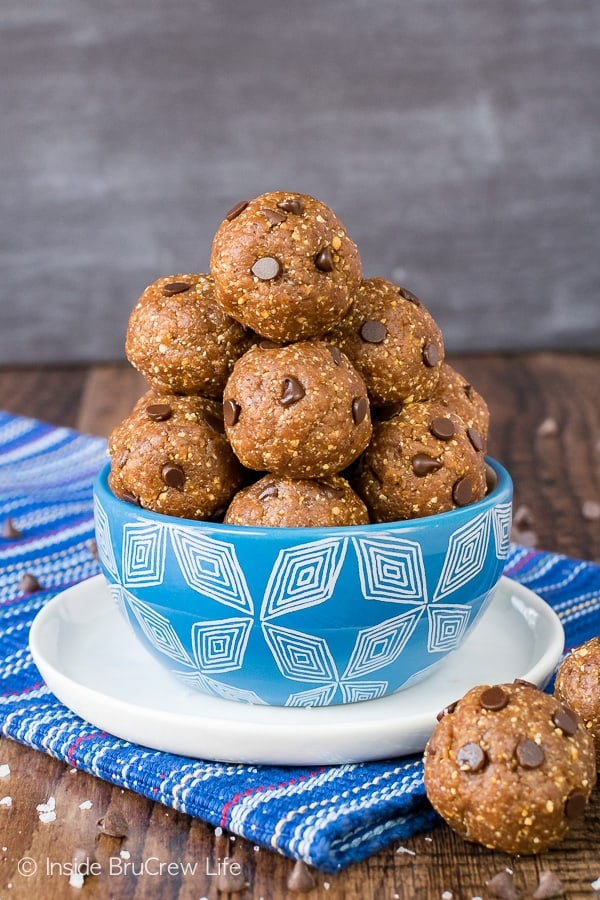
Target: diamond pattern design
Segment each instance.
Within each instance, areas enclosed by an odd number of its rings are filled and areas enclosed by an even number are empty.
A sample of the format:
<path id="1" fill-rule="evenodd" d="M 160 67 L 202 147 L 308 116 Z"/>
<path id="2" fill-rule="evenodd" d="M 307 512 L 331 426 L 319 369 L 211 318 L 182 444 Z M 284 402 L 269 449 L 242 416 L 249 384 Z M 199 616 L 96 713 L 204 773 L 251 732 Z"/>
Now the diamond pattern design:
<path id="1" fill-rule="evenodd" d="M 325 685 L 304 691 L 290 694 L 285 703 L 285 707 L 311 707 L 326 706 L 330 705 L 335 695 L 338 686 L 334 683 Z"/>
<path id="2" fill-rule="evenodd" d="M 376 699 L 384 695 L 388 689 L 388 681 L 365 681 L 363 682 L 341 682 L 340 687 L 344 702 L 349 703 L 365 701 Z"/>
<path id="3" fill-rule="evenodd" d="M 162 525 L 141 523 L 124 523 L 123 530 L 122 561 L 123 583 L 127 586 L 134 587 L 147 587 L 161 584 L 164 576 L 165 562 L 165 543 L 166 531 Z"/>
<path id="4" fill-rule="evenodd" d="M 482 513 L 474 519 L 455 531 L 450 538 L 447 552 L 441 574 L 432 599 L 437 601 L 451 594 L 463 586 L 477 575 L 483 569 L 489 535 L 489 517 L 487 513 Z"/>
<path id="5" fill-rule="evenodd" d="M 286 628 L 273 625 L 266 622 L 262 626 L 265 639 L 282 674 L 287 678 L 310 682 L 337 681 L 337 673 L 334 661 L 327 643 L 323 638 Z"/>
<path id="6" fill-rule="evenodd" d="M 176 557 L 184 579 L 191 588 L 218 602 L 232 607 L 242 612 L 253 614 L 253 601 L 233 545 L 228 542 L 215 540 L 207 536 L 201 536 L 177 527 L 171 527 L 171 538 Z"/>
<path id="7" fill-rule="evenodd" d="M 456 648 L 461 641 L 468 624 L 471 612 L 471 607 L 463 605 L 441 604 L 428 607 L 429 628 L 428 639 L 428 651 L 432 653 L 439 652 L 447 652 Z"/>
<path id="8" fill-rule="evenodd" d="M 500 504 L 492 510 L 493 520 L 492 518 L 496 552 L 497 559 L 505 560 L 509 551 L 512 520 L 512 503 Z"/>
<path id="9" fill-rule="evenodd" d="M 325 539 L 300 545 L 280 551 L 272 570 L 263 599 L 261 614 L 262 620 L 272 618 L 322 603 L 331 597 L 347 550 L 347 539 Z"/>
<path id="10" fill-rule="evenodd" d="M 203 692 L 226 699 L 257 705 L 266 705 L 264 701 L 254 691 L 242 689 L 205 676 L 198 672 L 183 672 L 179 671 L 174 673 L 180 681 L 192 688 L 203 691 Z"/>
<path id="11" fill-rule="evenodd" d="M 94 514 L 96 538 L 99 556 L 106 568 L 114 578 L 118 579 L 118 570 L 115 558 L 112 542 L 109 522 L 107 514 L 96 496 L 94 496 Z"/>
<path id="12" fill-rule="evenodd" d="M 193 664 L 170 623 L 160 614 L 147 604 L 123 590 L 122 596 L 127 606 L 132 612 L 149 642 L 161 653 L 180 663 L 192 666 Z"/>
<path id="13" fill-rule="evenodd" d="M 373 626 L 361 629 L 358 634 L 355 645 L 343 676 L 344 681 L 370 673 L 393 663 L 401 653 L 414 630 L 422 614 L 424 607 L 419 607 L 408 611 L 400 615 Z"/>
<path id="14" fill-rule="evenodd" d="M 251 619 L 241 618 L 231 618 L 203 623 L 196 622 L 192 627 L 192 641 L 195 659 L 198 666 L 202 673 L 234 671 L 242 667 L 245 652 L 253 623 Z"/>
<path id="15" fill-rule="evenodd" d="M 353 538 L 359 565 L 359 575 L 364 599 L 388 602 L 427 603 L 427 593 L 425 571 L 422 551 L 419 543 L 390 535 L 373 538 Z"/>

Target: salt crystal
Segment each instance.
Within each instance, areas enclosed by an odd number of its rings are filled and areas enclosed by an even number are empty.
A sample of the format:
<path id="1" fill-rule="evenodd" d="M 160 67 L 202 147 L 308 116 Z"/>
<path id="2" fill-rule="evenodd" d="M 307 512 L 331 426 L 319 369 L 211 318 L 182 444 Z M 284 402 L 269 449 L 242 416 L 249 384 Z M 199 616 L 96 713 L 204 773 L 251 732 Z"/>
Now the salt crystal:
<path id="1" fill-rule="evenodd" d="M 452 900 L 453 895 L 451 891 L 444 891 L 441 895 L 442 900 Z"/>
<path id="2" fill-rule="evenodd" d="M 223 833 L 223 829 L 219 826 L 217 826 L 214 830 L 214 832 L 215 836 L 220 837 Z"/>
<path id="3" fill-rule="evenodd" d="M 10 796 L 6 796 L 0 799 L 0 806 L 6 807 L 8 808 L 12 807 L 12 802 L 13 804 L 12 797 Z"/>
<path id="4" fill-rule="evenodd" d="M 93 804 L 91 800 L 86 800 L 79 804 L 79 808 L 83 810 L 87 810 L 92 808 Z"/>
<path id="5" fill-rule="evenodd" d="M 120 857 L 124 859 L 130 859 L 131 855 L 131 853 L 127 850 L 124 849 L 120 851 Z"/>
<path id="6" fill-rule="evenodd" d="M 0 767 L 0 778 L 2 778 L 7 777 L 10 773 L 10 766 L 7 764 L 1 764 Z"/>
<path id="7" fill-rule="evenodd" d="M 396 853 L 402 853 L 407 854 L 412 856 L 416 856 L 416 852 L 404 846 L 400 846 L 396 849 Z"/>
<path id="8" fill-rule="evenodd" d="M 325 882 L 324 881 L 323 886 L 325 890 L 329 890 L 330 888 L 330 884 L 329 882 Z"/>
<path id="9" fill-rule="evenodd" d="M 558 434 L 558 425 L 555 419 L 551 417 L 547 417 L 538 425 L 537 432 L 538 436 L 543 437 L 553 436 Z"/>
<path id="10" fill-rule="evenodd" d="M 594 521 L 600 518 L 600 503 L 592 500 L 586 500 L 582 506 L 582 514 L 583 518 L 589 521 Z"/>
<path id="11" fill-rule="evenodd" d="M 433 838 L 430 836 L 426 836 L 425 835 L 424 840 L 428 842 L 433 842 Z"/>
<path id="12" fill-rule="evenodd" d="M 73 871 L 70 875 L 68 884 L 72 887 L 79 889 L 83 888 L 84 880 L 84 875 L 79 872 Z"/>
<path id="13" fill-rule="evenodd" d="M 590 884 L 592 890 L 600 892 L 600 877 L 597 878 L 597 879 Z"/>
<path id="14" fill-rule="evenodd" d="M 43 823 L 48 823 L 52 822 L 56 820 L 56 812 L 52 810 L 53 811 L 39 812 L 39 820 Z"/>
<path id="15" fill-rule="evenodd" d="M 36 806 L 36 810 L 41 813 L 46 813 L 54 811 L 56 806 L 55 798 L 51 795 L 46 803 L 41 803 Z"/>

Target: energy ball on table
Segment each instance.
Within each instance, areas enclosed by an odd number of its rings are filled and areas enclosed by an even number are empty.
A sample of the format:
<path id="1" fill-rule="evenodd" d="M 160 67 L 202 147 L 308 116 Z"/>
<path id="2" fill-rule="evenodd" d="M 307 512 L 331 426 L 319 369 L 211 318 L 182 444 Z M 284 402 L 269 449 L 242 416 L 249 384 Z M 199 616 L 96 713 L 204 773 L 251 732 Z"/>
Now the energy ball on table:
<path id="1" fill-rule="evenodd" d="M 465 506 L 483 497 L 486 492 L 486 471 L 483 448 L 480 443 L 473 444 L 463 420 L 439 404 L 431 402 L 409 404 L 389 419 L 374 421 L 372 439 L 351 477 L 352 485 L 365 502 L 374 522 L 380 522 L 421 517 L 447 511 L 460 506 Z"/>
<path id="2" fill-rule="evenodd" d="M 146 288 L 130 315 L 126 339 L 126 355 L 132 364 L 155 389 L 180 394 L 196 393 L 219 398 L 236 359 L 248 350 L 255 338 L 246 328 L 223 312 L 214 300 L 214 284 L 211 276 L 197 273 L 162 277 Z"/>
<path id="3" fill-rule="evenodd" d="M 265 340 L 249 350 L 235 365 L 224 392 L 223 410 L 226 432 L 235 453 L 243 464 L 251 469 L 272 472 L 294 478 L 319 478 L 337 473 L 353 462 L 368 444 L 371 434 L 370 409 L 364 382 L 345 355 L 337 348 L 322 342 L 302 342 L 277 347 Z"/>
<path id="4" fill-rule="evenodd" d="M 575 649 L 560 663 L 555 682 L 555 695 L 574 709 L 581 717 L 586 727 L 595 740 L 597 749 L 600 753 L 600 636 L 596 636 Z"/>
<path id="5" fill-rule="evenodd" d="M 595 756 L 593 739 L 575 713 L 552 696 L 539 691 L 534 685 L 518 681 L 512 684 L 474 686 L 459 702 L 447 707 L 425 749 L 425 787 L 430 802 L 451 827 L 466 839 L 490 848 L 518 854 L 537 854 L 558 843 L 574 820 L 583 814 L 596 780 Z"/>
<path id="6" fill-rule="evenodd" d="M 342 476 L 332 476 L 318 480 L 294 479 L 268 474 L 257 482 L 237 493 L 228 508 L 224 521 L 229 524 L 280 527 L 320 527 L 368 524 L 369 518 L 366 507 Z"/>
<path id="7" fill-rule="evenodd" d="M 425 400 L 431 397 L 436 386 L 444 358 L 444 346 L 441 332 L 432 317 L 414 294 L 382 278 L 373 278 L 362 282 L 348 314 L 328 337 L 344 351 L 365 379 L 371 401 L 376 406 Z"/>
<path id="8" fill-rule="evenodd" d="M 265 337 L 285 342 L 311 337 L 321 337 L 340 320 L 347 311 L 361 280 L 361 264 L 358 249 L 335 214 L 324 204 L 311 196 L 284 192 L 265 193 L 252 201 L 239 203 L 228 213 L 215 234 L 209 267 L 215 280 L 216 297 L 225 312 Z"/>
<path id="9" fill-rule="evenodd" d="M 485 400 L 467 380 L 446 362 L 440 367 L 439 378 L 431 399 L 441 403 L 453 412 L 460 416 L 468 427 L 474 429 L 484 441 L 488 439 L 489 427 L 489 411 Z"/>
<path id="10" fill-rule="evenodd" d="M 214 400 L 193 396 L 179 396 L 149 391 L 137 403 L 132 411 L 113 431 L 109 439 L 109 450 L 112 462 L 109 484 L 115 495 L 151 510 L 169 515 L 203 520 L 218 515 L 244 481 L 242 470 L 224 435 L 221 404 Z"/>

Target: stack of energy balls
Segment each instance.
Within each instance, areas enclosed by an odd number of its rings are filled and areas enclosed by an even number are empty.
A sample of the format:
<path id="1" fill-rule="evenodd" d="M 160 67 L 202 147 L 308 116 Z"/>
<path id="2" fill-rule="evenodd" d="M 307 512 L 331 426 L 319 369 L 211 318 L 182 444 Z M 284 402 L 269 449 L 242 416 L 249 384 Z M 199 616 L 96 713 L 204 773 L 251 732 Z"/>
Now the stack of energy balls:
<path id="1" fill-rule="evenodd" d="M 112 460 L 110 482 L 113 493 L 140 506 L 169 515 L 247 525 L 312 527 L 362 524 L 426 516 L 475 502 L 486 494 L 485 450 L 489 419 L 486 402 L 464 378 L 444 362 L 443 336 L 431 315 L 413 293 L 383 278 L 362 279 L 359 251 L 332 210 L 311 196 L 274 191 L 240 203 L 225 216 L 214 237 L 209 274 L 181 274 L 158 279 L 145 290 L 131 314 L 126 341 L 127 357 L 151 385 L 130 414 L 113 432 L 108 443 Z"/>

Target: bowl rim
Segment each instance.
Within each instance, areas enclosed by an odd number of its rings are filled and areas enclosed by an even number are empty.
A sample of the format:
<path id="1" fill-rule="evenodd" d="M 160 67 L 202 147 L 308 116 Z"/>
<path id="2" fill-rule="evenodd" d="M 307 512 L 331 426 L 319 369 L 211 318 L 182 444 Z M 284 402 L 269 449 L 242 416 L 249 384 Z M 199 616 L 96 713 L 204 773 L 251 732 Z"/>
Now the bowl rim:
<path id="1" fill-rule="evenodd" d="M 348 537 L 365 532 L 372 535 L 392 530 L 412 532 L 427 529 L 451 527 L 503 503 L 508 503 L 512 501 L 513 484 L 510 474 L 504 466 L 492 457 L 486 456 L 485 461 L 496 477 L 496 484 L 483 498 L 465 506 L 423 517 L 385 522 L 356 525 L 287 527 L 238 525 L 207 520 L 177 517 L 139 507 L 118 497 L 107 484 L 111 465 L 110 460 L 106 462 L 94 480 L 94 492 L 100 500 L 108 497 L 108 503 L 120 507 L 127 516 L 151 520 L 168 525 L 218 532 L 223 535 L 274 540 L 297 536 L 305 539 L 308 534 L 325 538 L 335 535 Z"/>

